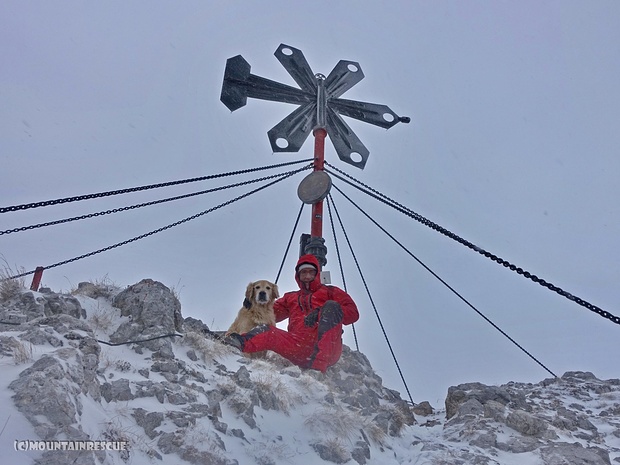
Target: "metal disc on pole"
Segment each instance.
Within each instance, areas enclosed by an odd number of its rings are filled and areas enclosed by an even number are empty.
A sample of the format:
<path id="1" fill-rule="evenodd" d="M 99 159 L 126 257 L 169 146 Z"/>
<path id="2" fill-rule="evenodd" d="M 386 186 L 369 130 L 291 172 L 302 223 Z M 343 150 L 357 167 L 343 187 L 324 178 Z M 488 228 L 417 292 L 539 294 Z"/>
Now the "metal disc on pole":
<path id="1" fill-rule="evenodd" d="M 306 204 L 314 204 L 326 198 L 331 188 L 332 184 L 330 176 L 323 171 L 314 171 L 304 178 L 298 187 L 297 193 L 300 200 Z"/>

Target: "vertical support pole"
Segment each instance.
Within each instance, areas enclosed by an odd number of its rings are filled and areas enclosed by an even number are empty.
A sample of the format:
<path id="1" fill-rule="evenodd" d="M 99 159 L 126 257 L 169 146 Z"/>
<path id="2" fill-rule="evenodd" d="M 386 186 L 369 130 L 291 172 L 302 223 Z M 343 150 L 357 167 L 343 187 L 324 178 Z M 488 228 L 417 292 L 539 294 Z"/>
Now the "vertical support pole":
<path id="1" fill-rule="evenodd" d="M 326 258 L 327 250 L 324 244 L 324 240 L 322 236 L 323 218 L 323 200 L 320 200 L 312 205 L 311 232 L 309 240 L 305 243 L 305 253 L 313 254 L 318 260 L 321 267 L 325 266 L 327 262 Z M 324 167 L 324 145 L 327 132 L 323 127 L 317 127 L 314 131 L 315 145 L 314 171 L 323 171 Z"/>
<path id="2" fill-rule="evenodd" d="M 42 277 L 43 272 L 45 268 L 40 266 L 35 269 L 35 271 L 30 288 L 30 290 L 34 291 L 38 291 Z"/>
<path id="3" fill-rule="evenodd" d="M 325 140 L 327 133 L 324 128 L 318 128 L 313 131 L 315 139 L 314 156 L 314 171 L 323 171 L 324 167 L 324 152 Z M 316 203 L 312 205 L 311 234 L 312 237 L 322 237 L 323 202 L 322 199 Z"/>
<path id="4" fill-rule="evenodd" d="M 325 140 L 327 136 L 326 123 L 326 103 L 325 76 L 317 73 L 317 122 L 313 132 L 315 140 L 314 151 L 314 171 L 324 171 L 324 154 Z M 322 235 L 323 219 L 323 200 L 320 200 L 312 205 L 311 231 L 310 238 L 305 246 L 305 252 L 313 254 L 317 259 L 321 267 L 325 266 L 327 262 L 326 257 L 327 252 Z"/>

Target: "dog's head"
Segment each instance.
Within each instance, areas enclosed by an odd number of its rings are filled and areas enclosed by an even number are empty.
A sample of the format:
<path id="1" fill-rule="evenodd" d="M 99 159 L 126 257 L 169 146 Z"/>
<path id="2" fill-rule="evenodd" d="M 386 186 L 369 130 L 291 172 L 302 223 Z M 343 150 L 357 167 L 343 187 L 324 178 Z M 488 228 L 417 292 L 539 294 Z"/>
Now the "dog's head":
<path id="1" fill-rule="evenodd" d="M 252 304 L 266 305 L 271 304 L 279 297 L 279 293 L 277 285 L 265 280 L 260 280 L 248 284 L 245 295 L 246 301 Z"/>

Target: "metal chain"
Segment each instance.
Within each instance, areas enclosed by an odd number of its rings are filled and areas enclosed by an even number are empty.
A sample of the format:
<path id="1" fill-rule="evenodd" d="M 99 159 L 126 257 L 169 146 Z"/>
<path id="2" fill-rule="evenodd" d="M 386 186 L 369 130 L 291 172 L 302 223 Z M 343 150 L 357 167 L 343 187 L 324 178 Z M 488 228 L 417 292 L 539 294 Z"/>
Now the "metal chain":
<path id="1" fill-rule="evenodd" d="M 173 197 L 144 203 L 93 213 L 83 215 L 49 222 L 32 225 L 1 231 L 0 236 L 44 227 L 67 223 L 69 222 L 97 217 L 120 212 L 127 211 L 139 208 L 191 197 L 250 184 L 274 178 L 279 175 L 275 175 L 267 176 L 260 178 L 219 187 L 183 195 Z"/>
<path id="2" fill-rule="evenodd" d="M 97 339 L 97 342 L 110 346 L 116 346 L 134 344 L 141 343 L 164 338 L 169 337 L 183 337 L 183 334 L 172 333 L 168 333 L 170 334 L 166 334 L 145 339 L 124 342 L 114 343 L 108 342 L 101 340 Z"/>
<path id="3" fill-rule="evenodd" d="M 359 274 L 374 311 L 387 344 L 404 386 L 412 405 L 415 405 L 408 386 L 393 349 L 373 299 L 365 279 L 358 261 L 351 244 L 332 196 L 328 193 L 328 197 L 332 205 L 345 239 L 355 263 Z"/>
<path id="4" fill-rule="evenodd" d="M 331 201 L 330 203 L 331 196 L 327 196 L 327 205 L 330 222 L 338 263 L 344 290 L 348 292 L 340 251 L 339 244 L 337 238 L 334 221 L 332 214 L 331 207 Z M 352 323 L 352 330 L 357 351 L 360 352 L 359 346 L 355 324 L 356 323 Z"/>
<path id="5" fill-rule="evenodd" d="M 620 317 L 616 316 L 585 300 L 571 294 L 559 287 L 493 254 L 479 247 L 406 207 L 374 189 L 359 181 L 330 164 L 325 161 L 325 164 L 342 174 L 344 177 L 340 176 L 329 170 L 324 170 L 346 183 L 386 204 L 432 229 L 454 240 L 499 264 L 566 298 L 615 323 L 620 325 Z M 349 178 L 365 188 L 363 189 L 343 177 Z"/>
<path id="6" fill-rule="evenodd" d="M 335 184 L 333 187 L 376 226 L 391 239 L 428 272 L 439 281 L 448 289 L 494 328 L 504 336 L 518 348 L 545 370 L 557 379 L 559 377 L 522 346 L 479 310 L 457 291 L 436 273 L 424 263 L 383 227 L 349 197 Z"/>
<path id="7" fill-rule="evenodd" d="M 252 172 L 288 166 L 301 163 L 308 163 L 312 159 L 302 160 L 247 169 L 181 180 L 155 184 L 104 192 L 57 199 L 6 207 L 0 207 L 0 213 L 4 213 L 60 204 L 110 196 L 171 186 L 235 175 L 251 173 Z"/>
<path id="8" fill-rule="evenodd" d="M 290 249 L 291 244 L 298 226 L 301 215 L 305 205 L 302 201 L 296 220 L 294 224 L 293 229 L 286 248 L 276 277 L 274 283 L 277 284 L 279 280 L 281 273 L 283 269 L 286 258 Z"/>
<path id="9" fill-rule="evenodd" d="M 110 346 L 116 346 L 147 342 L 168 337 L 183 337 L 183 334 L 172 333 L 168 333 L 170 334 L 166 334 L 145 339 L 130 341 L 117 343 L 107 342 L 102 340 L 96 339 L 97 342 Z M 20 323 L 4 321 L 0 321 L 0 325 L 2 324 L 9 325 L 20 326 L 25 323 Z"/>
<path id="10" fill-rule="evenodd" d="M 196 214 L 163 227 L 110 246 L 73 258 L 66 260 L 44 267 L 45 270 L 63 265 L 104 252 L 111 250 L 116 248 L 156 234 L 192 220 L 212 212 L 251 195 L 275 184 L 313 166 L 314 165 L 310 164 L 301 168 L 286 173 L 270 176 L 279 178 L 255 189 L 202 212 Z M 9 277 L 0 279 L 0 282 L 12 279 L 20 278 L 34 273 L 34 270 Z"/>

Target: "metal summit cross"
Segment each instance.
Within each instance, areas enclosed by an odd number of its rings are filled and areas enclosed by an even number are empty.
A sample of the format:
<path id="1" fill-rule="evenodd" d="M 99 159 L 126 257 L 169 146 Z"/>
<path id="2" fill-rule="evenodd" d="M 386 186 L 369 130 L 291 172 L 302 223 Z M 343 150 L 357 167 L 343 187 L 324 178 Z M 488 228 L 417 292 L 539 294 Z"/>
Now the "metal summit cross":
<path id="1" fill-rule="evenodd" d="M 251 74 L 249 63 L 240 55 L 227 59 L 220 99 L 232 112 L 246 105 L 248 97 L 300 105 L 267 133 L 273 152 L 298 152 L 312 130 L 315 137 L 314 170 L 299 186 L 298 195 L 303 202 L 313 206 L 310 242 L 305 247 L 306 253 L 314 253 L 323 266 L 326 262 L 322 234 L 322 202 L 331 189 L 331 181 L 324 171 L 324 140 L 328 134 L 339 157 L 344 162 L 363 169 L 369 156 L 369 151 L 342 118 L 340 114 L 387 129 L 400 122 L 409 123 L 411 118 L 398 116 L 388 106 L 338 98 L 365 77 L 358 62 L 340 60 L 328 76 L 313 73 L 302 52 L 298 49 L 281 43 L 274 54 L 300 88 L 293 87 Z"/>
<path id="2" fill-rule="evenodd" d="M 282 43 L 274 53 L 276 57 L 299 86 L 299 89 L 251 74 L 249 63 L 240 55 L 227 59 L 221 95 L 221 100 L 232 112 L 246 105 L 248 97 L 300 105 L 299 107 L 269 131 L 268 136 L 274 152 L 298 152 L 311 131 L 317 128 L 325 128 L 341 160 L 363 170 L 369 155 L 368 150 L 342 118 L 340 114 L 388 129 L 400 122 L 408 123 L 410 118 L 397 116 L 388 106 L 338 98 L 365 77 L 358 62 L 341 60 L 326 78 L 323 74 L 314 74 L 301 51 Z"/>

